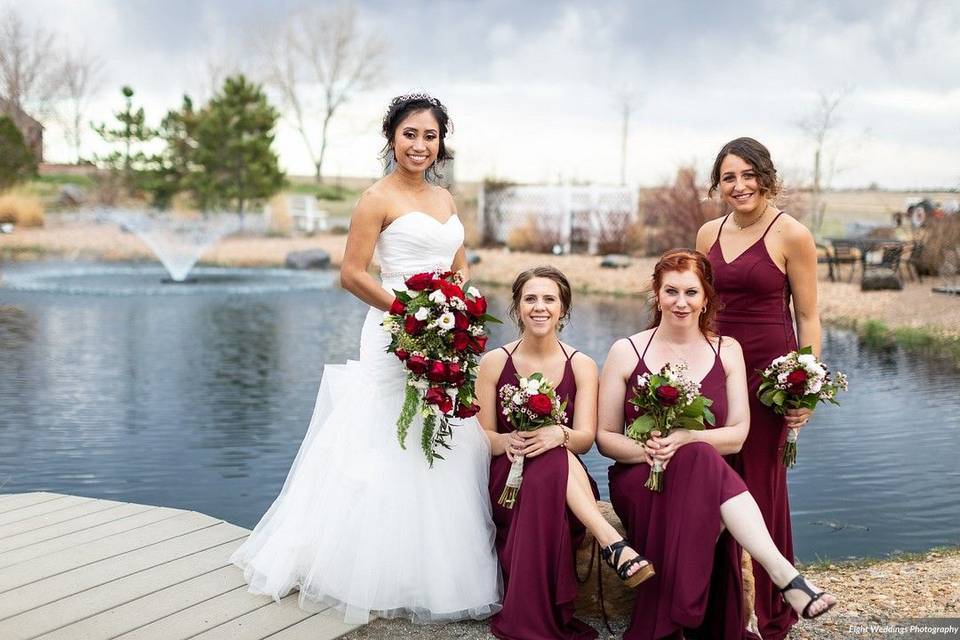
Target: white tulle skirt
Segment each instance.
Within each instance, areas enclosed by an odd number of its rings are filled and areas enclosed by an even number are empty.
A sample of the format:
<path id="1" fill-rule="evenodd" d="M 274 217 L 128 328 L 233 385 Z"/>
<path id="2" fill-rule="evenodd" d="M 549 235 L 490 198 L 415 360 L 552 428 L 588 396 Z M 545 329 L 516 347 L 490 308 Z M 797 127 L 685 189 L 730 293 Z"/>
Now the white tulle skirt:
<path id="1" fill-rule="evenodd" d="M 419 446 L 422 423 L 417 419 L 409 431 L 406 451 L 398 446 L 395 423 L 403 400 L 405 375 L 397 358 L 383 351 L 389 340 L 380 325 L 383 313 L 371 308 L 362 331 L 360 360 L 325 367 L 315 408 L 307 433 L 280 494 L 231 561 L 243 570 L 251 592 L 280 598 L 298 587 L 301 607 L 312 610 L 330 604 L 343 612 L 346 623 L 365 623 L 372 617 L 405 617 L 423 623 L 486 617 L 499 610 L 500 584 L 488 488 L 490 451 L 486 438 L 476 419 L 460 421 L 454 429 L 452 448 L 429 469 Z"/>

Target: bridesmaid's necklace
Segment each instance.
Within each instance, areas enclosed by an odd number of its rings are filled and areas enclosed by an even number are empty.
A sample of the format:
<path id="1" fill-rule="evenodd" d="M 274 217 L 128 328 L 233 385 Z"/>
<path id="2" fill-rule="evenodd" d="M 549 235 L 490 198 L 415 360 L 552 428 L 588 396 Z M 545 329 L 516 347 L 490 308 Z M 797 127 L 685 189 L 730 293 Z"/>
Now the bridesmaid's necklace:
<path id="1" fill-rule="evenodd" d="M 733 213 L 733 217 L 734 223 L 741 231 L 755 224 L 761 220 L 770 206 L 769 202 L 767 202 L 760 215 L 750 222 L 744 225 L 741 225 L 737 218 L 736 212 Z"/>

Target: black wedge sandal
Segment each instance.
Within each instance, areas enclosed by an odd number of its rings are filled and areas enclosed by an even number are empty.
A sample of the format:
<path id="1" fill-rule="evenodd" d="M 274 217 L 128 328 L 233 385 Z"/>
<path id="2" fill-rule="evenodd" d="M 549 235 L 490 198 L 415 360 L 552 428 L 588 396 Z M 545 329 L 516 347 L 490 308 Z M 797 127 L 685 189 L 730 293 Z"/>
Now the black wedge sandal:
<path id="1" fill-rule="evenodd" d="M 809 614 L 810 607 L 816 602 L 820 600 L 828 592 L 823 591 L 816 593 L 809 587 L 804 577 L 798 573 L 786 586 L 779 588 L 779 592 L 784 602 L 791 606 L 785 595 L 787 591 L 796 589 L 804 592 L 811 598 L 804 608 L 801 615 L 804 619 L 814 619 L 830 611 L 836 604 L 836 602 L 830 604 L 824 609 L 818 613 L 813 615 Z"/>
<path id="2" fill-rule="evenodd" d="M 614 569 L 622 582 L 629 588 L 634 588 L 655 574 L 654 568 L 645 557 L 639 555 L 619 566 L 619 561 L 624 548 L 628 547 L 627 542 L 622 539 L 601 550 L 602 558 L 610 567 Z M 638 565 L 643 562 L 648 562 L 634 573 L 630 576 L 629 571 L 634 565 Z"/>

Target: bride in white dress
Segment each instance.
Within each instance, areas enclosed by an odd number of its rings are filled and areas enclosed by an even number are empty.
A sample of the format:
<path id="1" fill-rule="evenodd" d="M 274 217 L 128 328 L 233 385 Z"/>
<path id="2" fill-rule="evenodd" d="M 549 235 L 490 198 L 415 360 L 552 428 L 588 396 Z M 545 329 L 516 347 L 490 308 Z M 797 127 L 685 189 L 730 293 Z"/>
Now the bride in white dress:
<path id="1" fill-rule="evenodd" d="M 430 469 L 419 446 L 421 423 L 419 417 L 411 427 L 406 450 L 399 448 L 395 424 L 403 401 L 406 375 L 397 357 L 384 351 L 390 339 L 381 326 L 382 316 L 409 275 L 438 268 L 466 271 L 462 227 L 449 192 L 424 180 L 427 169 L 449 157 L 443 141 L 450 121 L 443 106 L 434 98 L 419 94 L 395 98 L 384 119 L 385 153 L 392 156 L 394 170 L 369 188 L 362 196 L 353 215 L 341 271 L 342 286 L 371 306 L 361 331 L 359 360 L 325 367 L 315 408 L 308 430 L 282 490 L 245 543 L 230 558 L 243 571 L 251 592 L 280 598 L 297 587 L 302 608 L 333 606 L 344 612 L 346 622 L 365 623 L 371 617 L 407 617 L 419 623 L 486 617 L 499 610 L 500 576 L 493 544 L 495 534 L 487 486 L 490 455 L 487 440 L 475 418 L 454 423 L 452 449 Z M 382 284 L 366 272 L 374 256 L 380 265 Z"/>

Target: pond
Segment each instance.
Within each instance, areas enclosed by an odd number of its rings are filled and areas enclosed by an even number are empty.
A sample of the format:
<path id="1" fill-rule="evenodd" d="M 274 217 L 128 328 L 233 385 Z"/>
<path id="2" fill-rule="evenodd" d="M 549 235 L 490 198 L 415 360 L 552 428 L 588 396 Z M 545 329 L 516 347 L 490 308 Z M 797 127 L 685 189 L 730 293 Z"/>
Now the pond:
<path id="1" fill-rule="evenodd" d="M 278 492 L 308 424 L 324 365 L 356 357 L 358 335 L 366 307 L 331 284 L 330 274 L 317 273 L 313 285 L 252 292 L 213 287 L 201 295 L 105 295 L 48 293 L 0 288 L 0 484 L 3 492 L 50 491 L 197 510 L 251 528 Z M 960 472 L 955 461 L 960 448 L 960 397 L 956 372 L 950 366 L 899 351 L 866 349 L 851 332 L 831 329 L 824 334 L 825 360 L 849 375 L 852 384 L 840 407 L 822 408 L 800 442 L 800 463 L 789 473 L 796 553 L 803 560 L 880 555 L 960 542 Z M 645 325 L 647 314 L 637 300 L 579 295 L 564 338 L 601 363 L 611 343 Z M 606 498 L 606 460 L 593 451 L 584 458 Z M 492 312 L 503 318 L 507 289 L 491 289 Z M 491 345 L 513 338 L 512 327 L 495 325 Z M 5 269 L 7 281 L 22 268 Z"/>

